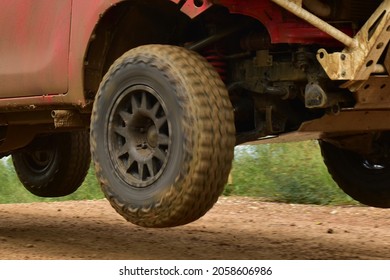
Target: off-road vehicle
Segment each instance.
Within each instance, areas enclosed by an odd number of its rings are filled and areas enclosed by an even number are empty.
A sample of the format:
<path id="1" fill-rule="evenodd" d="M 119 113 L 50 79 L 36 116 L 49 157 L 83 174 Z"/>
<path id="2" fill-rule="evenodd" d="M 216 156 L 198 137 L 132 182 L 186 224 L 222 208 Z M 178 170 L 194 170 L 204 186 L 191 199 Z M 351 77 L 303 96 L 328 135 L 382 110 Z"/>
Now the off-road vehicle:
<path id="1" fill-rule="evenodd" d="M 329 172 L 344 191 L 362 203 L 378 207 L 390 207 L 390 53 L 388 47 L 390 35 L 390 1 L 363 0 L 59 0 L 3 0 L 0 5 L 0 108 L 1 156 L 11 155 L 17 173 L 26 188 L 35 195 L 46 197 L 64 196 L 72 193 L 80 186 L 88 170 L 92 158 L 103 192 L 114 208 L 130 222 L 147 227 L 164 227 L 182 225 L 198 219 L 211 208 L 224 188 L 231 166 L 235 145 L 252 142 L 262 143 L 318 139 Z"/>

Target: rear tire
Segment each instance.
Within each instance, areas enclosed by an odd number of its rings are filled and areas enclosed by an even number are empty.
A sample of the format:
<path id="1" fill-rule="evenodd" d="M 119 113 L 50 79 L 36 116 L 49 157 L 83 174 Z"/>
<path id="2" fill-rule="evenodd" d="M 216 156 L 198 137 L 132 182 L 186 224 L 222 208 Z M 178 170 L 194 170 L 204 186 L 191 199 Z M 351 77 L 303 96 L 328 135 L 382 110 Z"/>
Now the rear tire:
<path id="1" fill-rule="evenodd" d="M 76 191 L 82 183 L 89 169 L 91 158 L 90 159 L 89 136 L 87 131 L 79 131 L 75 132 L 60 133 L 36 138 L 29 146 L 20 151 L 13 154 L 12 158 L 15 170 L 24 187 L 33 194 L 42 197 L 59 197 L 68 195 Z"/>
<path id="2" fill-rule="evenodd" d="M 226 88 L 219 76 L 204 58 L 183 48 L 173 46 L 149 45 L 131 50 L 118 59 L 104 77 L 94 104 L 91 126 L 91 149 L 96 171 L 104 193 L 116 211 L 129 221 L 135 224 L 146 227 L 169 227 L 181 225 L 194 221 L 205 214 L 214 204 L 223 190 L 231 167 L 235 142 L 235 135 L 233 111 Z"/>
<path id="3" fill-rule="evenodd" d="M 329 172 L 334 180 L 343 191 L 354 199 L 364 204 L 375 207 L 390 208 L 390 165 L 388 161 L 381 164 L 374 164 L 362 156 L 354 152 L 337 147 L 336 146 L 324 141 L 320 141 L 320 145 L 323 158 Z"/>

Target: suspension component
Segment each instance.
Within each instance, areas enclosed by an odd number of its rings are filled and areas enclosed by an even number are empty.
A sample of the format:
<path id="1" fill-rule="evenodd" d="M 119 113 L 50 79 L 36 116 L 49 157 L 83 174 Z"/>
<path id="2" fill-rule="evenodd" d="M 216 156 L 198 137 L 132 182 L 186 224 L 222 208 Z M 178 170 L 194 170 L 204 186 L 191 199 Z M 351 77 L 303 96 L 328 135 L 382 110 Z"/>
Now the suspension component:
<path id="1" fill-rule="evenodd" d="M 225 84 L 227 83 L 227 62 L 223 55 L 221 55 L 218 51 L 213 49 L 206 50 L 203 54 L 206 59 L 214 68 L 218 73 Z"/>

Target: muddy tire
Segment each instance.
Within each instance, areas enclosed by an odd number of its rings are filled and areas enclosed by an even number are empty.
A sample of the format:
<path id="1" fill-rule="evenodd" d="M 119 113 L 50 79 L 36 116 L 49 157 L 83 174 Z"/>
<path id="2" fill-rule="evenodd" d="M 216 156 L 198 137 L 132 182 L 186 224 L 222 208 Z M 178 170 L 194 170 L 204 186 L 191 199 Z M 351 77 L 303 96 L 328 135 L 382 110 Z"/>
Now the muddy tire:
<path id="1" fill-rule="evenodd" d="M 354 152 L 337 147 L 324 141 L 320 141 L 321 152 L 326 166 L 333 179 L 343 191 L 354 199 L 364 204 L 375 207 L 390 208 L 390 167 L 389 163 L 379 165 L 370 163 L 368 160 Z"/>
<path id="2" fill-rule="evenodd" d="M 29 146 L 22 150 L 13 154 L 12 158 L 16 173 L 25 188 L 33 194 L 42 197 L 59 197 L 68 195 L 76 191 L 84 180 L 89 168 L 91 159 L 90 155 L 89 138 L 89 133 L 85 131 L 78 131 L 76 132 L 60 133 L 36 138 Z"/>
<path id="3" fill-rule="evenodd" d="M 91 124 L 91 149 L 97 175 L 104 193 L 116 211 L 129 221 L 135 224 L 146 227 L 169 227 L 181 225 L 194 221 L 205 214 L 214 204 L 223 190 L 230 170 L 234 151 L 235 135 L 233 110 L 225 87 L 219 76 L 204 58 L 181 47 L 158 45 L 148 45 L 131 50 L 116 61 L 105 76 L 100 86 L 94 105 Z"/>

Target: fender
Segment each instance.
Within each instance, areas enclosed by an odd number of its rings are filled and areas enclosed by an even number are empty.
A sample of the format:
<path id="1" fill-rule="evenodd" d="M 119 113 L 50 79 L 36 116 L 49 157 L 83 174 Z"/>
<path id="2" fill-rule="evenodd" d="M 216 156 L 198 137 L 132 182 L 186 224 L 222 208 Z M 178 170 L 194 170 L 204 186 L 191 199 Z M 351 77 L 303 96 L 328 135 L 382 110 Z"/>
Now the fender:
<path id="1" fill-rule="evenodd" d="M 112 8 L 122 3 L 131 0 L 73 0 L 72 13 L 72 22 L 70 38 L 69 72 L 69 90 L 68 94 L 63 96 L 61 101 L 65 103 L 72 104 L 78 106 L 83 107 L 87 106 L 84 94 L 84 76 L 83 71 L 86 52 L 95 28 L 99 22 L 100 19 Z M 197 6 L 191 0 L 188 4 L 183 6 L 185 12 L 191 14 L 190 10 Z M 210 3 L 206 1 L 203 8 L 200 9 L 196 8 L 198 14 L 202 13 L 206 8 L 211 7 Z M 179 4 L 180 0 L 165 0 L 167 1 Z"/>
<path id="2" fill-rule="evenodd" d="M 64 103 L 71 103 L 78 106 L 85 106 L 84 87 L 83 74 L 85 53 L 88 48 L 89 43 L 95 27 L 99 21 L 99 20 L 108 10 L 121 2 L 126 0 L 73 0 L 72 17 L 72 22 L 70 38 L 70 50 L 71 50 L 69 58 L 69 93 L 64 98 Z"/>

